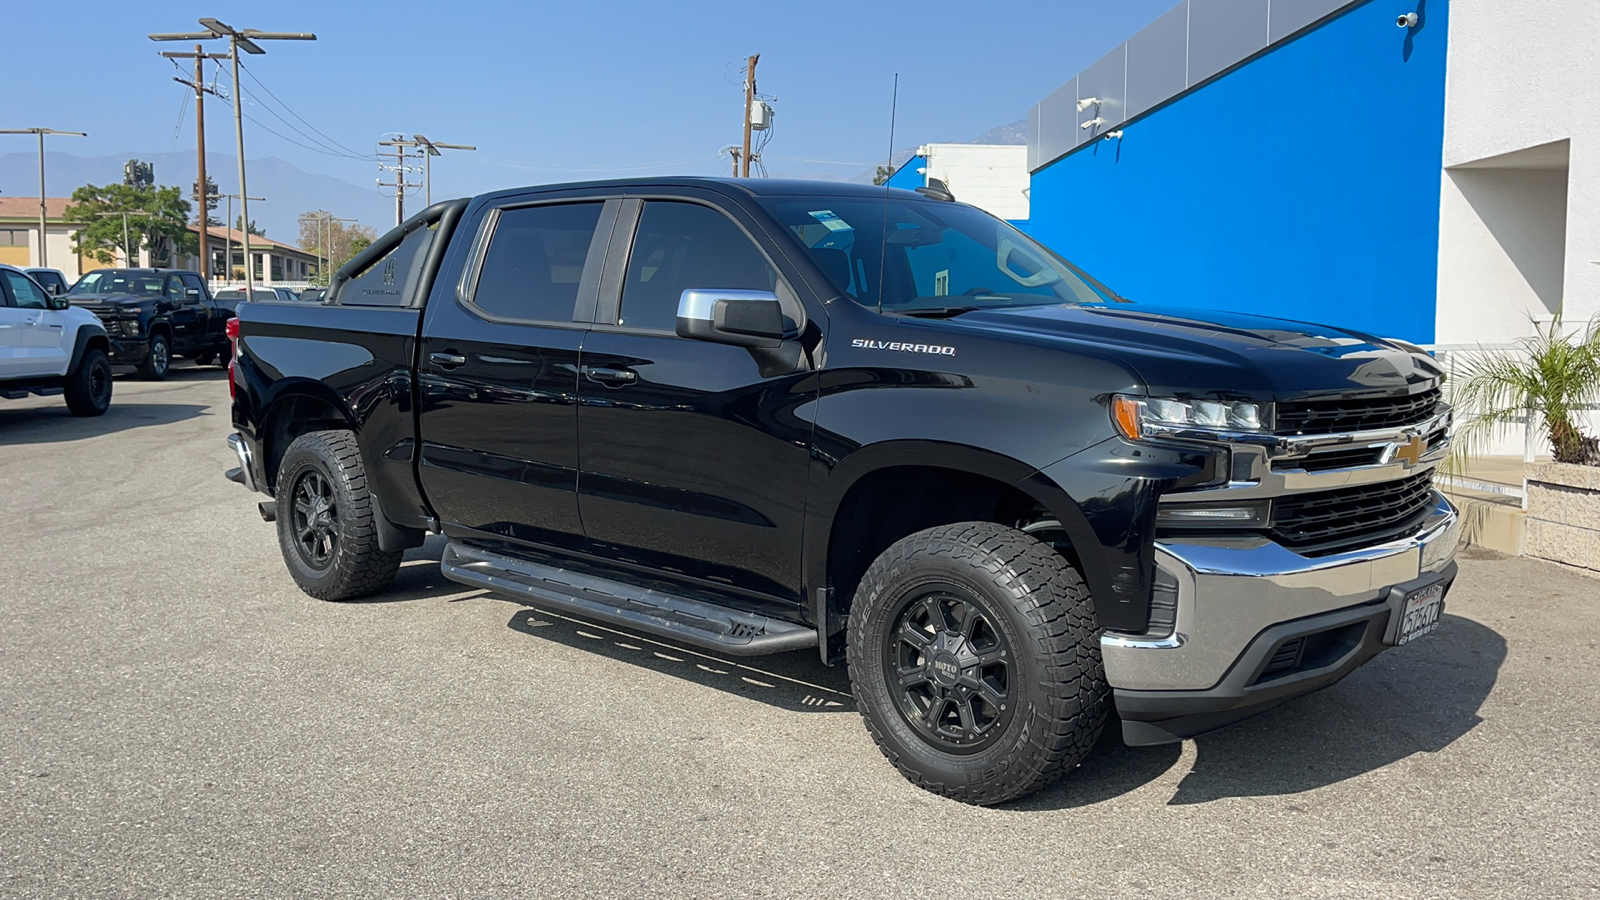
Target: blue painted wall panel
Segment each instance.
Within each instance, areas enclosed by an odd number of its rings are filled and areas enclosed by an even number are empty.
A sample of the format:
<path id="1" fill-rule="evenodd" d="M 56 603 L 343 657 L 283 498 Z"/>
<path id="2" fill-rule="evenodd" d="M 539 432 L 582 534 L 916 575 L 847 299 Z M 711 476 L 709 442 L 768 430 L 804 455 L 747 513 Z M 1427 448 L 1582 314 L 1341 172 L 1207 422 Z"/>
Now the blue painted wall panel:
<path id="1" fill-rule="evenodd" d="M 1428 1 L 1426 25 L 1409 36 L 1395 26 L 1394 3 L 1376 0 L 1364 4 L 1128 126 L 1123 141 L 1094 141 L 1033 175 L 1029 232 L 1131 298 L 1152 303 L 1250 312 L 1339 325 L 1424 343 L 1433 340 L 1443 131 L 1447 2 Z"/>
<path id="2" fill-rule="evenodd" d="M 913 156 L 896 170 L 886 183 L 890 187 L 912 190 L 926 185 L 926 177 L 925 173 L 918 171 L 926 166 L 926 158 L 919 156 Z"/>

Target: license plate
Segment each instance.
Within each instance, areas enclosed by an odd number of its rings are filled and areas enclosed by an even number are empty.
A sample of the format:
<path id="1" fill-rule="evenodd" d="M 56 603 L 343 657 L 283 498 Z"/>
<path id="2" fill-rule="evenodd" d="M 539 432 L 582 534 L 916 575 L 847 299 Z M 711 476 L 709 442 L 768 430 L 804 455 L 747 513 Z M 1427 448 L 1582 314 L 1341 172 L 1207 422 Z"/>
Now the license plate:
<path id="1" fill-rule="evenodd" d="M 1438 627 L 1442 616 L 1445 584 L 1439 583 L 1421 588 L 1406 595 L 1399 609 L 1400 622 L 1396 635 L 1395 645 L 1402 645 L 1430 633 Z"/>

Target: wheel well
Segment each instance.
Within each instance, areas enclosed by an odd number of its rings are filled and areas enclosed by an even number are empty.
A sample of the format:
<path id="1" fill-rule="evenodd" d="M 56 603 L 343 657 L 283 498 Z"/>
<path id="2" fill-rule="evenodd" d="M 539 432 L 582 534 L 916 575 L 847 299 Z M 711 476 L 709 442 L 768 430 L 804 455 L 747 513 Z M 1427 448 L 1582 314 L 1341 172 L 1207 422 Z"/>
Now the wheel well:
<path id="1" fill-rule="evenodd" d="M 290 444 L 301 435 L 319 430 L 347 429 L 351 426 L 343 413 L 328 400 L 306 395 L 295 395 L 283 399 L 274 404 L 267 418 L 263 443 L 263 466 L 268 488 L 274 490 L 278 467 Z"/>
<path id="2" fill-rule="evenodd" d="M 150 335 L 162 334 L 171 340 L 171 328 L 170 323 L 163 321 L 152 325 L 149 330 Z"/>
<path id="3" fill-rule="evenodd" d="M 855 589 L 870 564 L 893 543 L 915 532 L 956 522 L 985 521 L 1015 527 L 1050 518 L 1036 500 L 1021 490 L 994 479 L 960 470 L 923 466 L 902 466 L 877 470 L 865 476 L 849 489 L 834 517 L 828 548 L 828 578 L 836 599 L 836 612 L 846 615 Z M 1052 539 L 1051 543 L 1069 554 L 1062 542 Z"/>
<path id="4" fill-rule="evenodd" d="M 92 349 L 98 349 L 109 355 L 110 351 L 110 345 L 109 340 L 105 335 L 95 334 L 87 339 L 85 343 L 85 350 Z"/>

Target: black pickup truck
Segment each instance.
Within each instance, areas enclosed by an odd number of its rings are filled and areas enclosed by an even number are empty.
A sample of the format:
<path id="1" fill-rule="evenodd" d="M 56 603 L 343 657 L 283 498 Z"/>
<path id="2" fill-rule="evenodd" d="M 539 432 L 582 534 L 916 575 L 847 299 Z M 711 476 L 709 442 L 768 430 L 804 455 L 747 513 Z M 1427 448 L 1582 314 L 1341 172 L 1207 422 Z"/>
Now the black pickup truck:
<path id="1" fill-rule="evenodd" d="M 214 299 L 199 273 L 185 270 L 127 268 L 94 270 L 82 276 L 65 295 L 71 305 L 91 310 L 100 318 L 110 336 L 112 364 L 137 366 L 140 376 L 153 380 L 166 379 L 173 357 L 188 357 L 205 366 L 217 360 L 226 364 L 232 346 L 226 335 L 226 323 L 234 315 L 234 304 Z"/>
<path id="2" fill-rule="evenodd" d="M 446 576 L 526 601 L 733 655 L 812 649 L 824 665 L 847 661 L 859 709 L 880 749 L 916 784 L 970 803 L 998 803 L 1033 791 L 1082 759 L 1114 713 L 1129 744 L 1168 743 L 1224 725 L 1337 681 L 1381 651 L 1432 631 L 1455 573 L 1458 513 L 1430 482 L 1448 448 L 1450 416 L 1433 359 L 1413 346 L 1323 325 L 1135 305 L 1009 225 L 945 195 L 826 183 L 679 178 L 533 187 L 435 205 L 388 234 L 338 272 L 325 305 L 242 304 L 235 330 L 232 479 L 274 498 L 264 504 L 292 578 L 311 596 L 340 601 L 385 589 L 406 549 L 441 531 Z"/>

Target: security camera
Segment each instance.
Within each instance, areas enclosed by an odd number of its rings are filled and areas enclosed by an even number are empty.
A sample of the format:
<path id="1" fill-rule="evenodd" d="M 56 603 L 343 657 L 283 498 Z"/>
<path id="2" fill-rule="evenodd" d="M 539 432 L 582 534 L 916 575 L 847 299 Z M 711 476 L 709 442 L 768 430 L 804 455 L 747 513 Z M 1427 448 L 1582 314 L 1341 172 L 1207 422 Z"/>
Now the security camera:
<path id="1" fill-rule="evenodd" d="M 1105 120 L 1099 117 L 1096 117 L 1080 124 L 1080 128 L 1084 130 L 1089 130 L 1099 125 L 1104 124 Z"/>
<path id="2" fill-rule="evenodd" d="M 1092 106 L 1098 105 L 1102 102 L 1100 98 L 1093 97 L 1083 98 L 1077 101 L 1077 109 L 1080 113 Z"/>
<path id="3" fill-rule="evenodd" d="M 1419 22 L 1419 17 L 1416 11 L 1399 16 L 1395 24 L 1402 29 L 1407 29 L 1415 27 Z"/>

